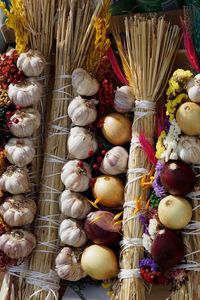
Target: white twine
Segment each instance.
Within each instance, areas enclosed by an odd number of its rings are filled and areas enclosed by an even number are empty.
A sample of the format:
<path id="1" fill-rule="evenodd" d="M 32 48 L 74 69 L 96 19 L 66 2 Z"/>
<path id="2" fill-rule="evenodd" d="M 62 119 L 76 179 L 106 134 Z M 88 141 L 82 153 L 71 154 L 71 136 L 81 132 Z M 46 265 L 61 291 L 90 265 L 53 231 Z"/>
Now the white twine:
<path id="1" fill-rule="evenodd" d="M 193 261 L 188 261 L 188 263 L 182 264 L 176 266 L 175 269 L 184 269 L 190 271 L 200 271 L 200 263 Z"/>
<path id="2" fill-rule="evenodd" d="M 200 222 L 196 221 L 191 221 L 184 229 L 182 232 L 182 234 L 187 235 L 199 235 L 200 233 Z M 189 230 L 190 231 L 185 231 L 185 230 Z"/>
<path id="3" fill-rule="evenodd" d="M 52 163 L 59 163 L 64 164 L 68 161 L 58 156 L 53 155 L 46 153 L 44 155 L 44 161 L 46 161 Z"/>
<path id="4" fill-rule="evenodd" d="M 189 256 L 194 255 L 200 253 L 200 249 L 189 253 L 183 256 L 185 257 L 185 258 Z"/>
<path id="5" fill-rule="evenodd" d="M 60 194 L 60 190 L 53 188 L 44 184 L 42 184 L 40 185 L 47 189 L 48 190 L 41 190 L 40 193 L 47 193 L 56 194 Z"/>
<path id="6" fill-rule="evenodd" d="M 194 191 L 189 193 L 188 195 L 187 193 L 187 197 L 188 197 L 193 200 L 200 200 L 200 190 L 196 191 Z"/>
<path id="7" fill-rule="evenodd" d="M 59 226 L 61 221 L 60 222 L 60 217 L 59 219 L 60 215 L 58 214 L 54 214 L 50 215 L 46 215 L 44 216 L 40 215 L 36 215 L 37 221 L 48 222 Z"/>
<path id="8" fill-rule="evenodd" d="M 58 241 L 60 240 L 56 239 L 55 240 L 43 241 L 39 241 L 37 242 L 37 246 L 40 246 L 38 247 L 43 246 L 48 247 L 48 248 L 53 250 L 51 251 L 52 250 L 37 249 L 33 250 L 33 252 L 44 253 L 48 253 L 55 254 L 55 253 L 57 249 Z"/>
<path id="9" fill-rule="evenodd" d="M 142 100 L 136 100 L 135 103 L 135 118 L 137 118 L 133 121 L 135 122 L 144 117 L 150 116 L 155 114 L 156 112 L 156 103 L 154 101 Z M 136 110 L 139 109 L 143 109 L 147 111 L 142 111 L 140 112 Z"/>
<path id="10" fill-rule="evenodd" d="M 29 262 L 25 261 L 23 263 L 17 266 L 13 266 L 8 268 L 8 273 L 13 276 L 18 277 L 24 277 L 22 273 L 25 273 L 28 269 L 28 263 Z"/>
<path id="11" fill-rule="evenodd" d="M 140 269 L 138 268 L 136 269 L 121 269 L 119 274 L 118 275 L 119 280 L 125 279 L 132 278 L 134 277 L 139 278 L 141 277 L 140 273 Z"/>
<path id="12" fill-rule="evenodd" d="M 139 247 L 143 246 L 143 239 L 141 238 L 123 238 L 123 239 L 120 243 L 120 244 L 122 248 L 121 253 L 120 255 L 129 248 L 135 247 Z"/>
<path id="13" fill-rule="evenodd" d="M 26 282 L 29 284 L 34 285 L 40 288 L 40 289 L 34 292 L 28 299 L 29 300 L 33 298 L 35 296 L 43 292 L 44 291 L 48 291 L 48 295 L 47 296 L 44 300 L 50 299 L 51 294 L 53 295 L 56 300 L 58 299 L 58 291 L 60 287 L 59 284 L 59 278 L 55 271 L 52 270 L 48 273 L 42 273 L 33 271 L 29 271 L 26 278 Z"/>
<path id="14" fill-rule="evenodd" d="M 126 183 L 125 190 L 128 186 L 128 185 L 136 181 L 140 180 L 143 176 L 144 175 L 146 175 L 150 172 L 147 169 L 143 168 L 132 168 L 134 169 L 129 169 L 127 173 L 130 174 L 143 174 L 141 175 L 140 175 L 130 180 L 128 180 L 128 182 Z"/>

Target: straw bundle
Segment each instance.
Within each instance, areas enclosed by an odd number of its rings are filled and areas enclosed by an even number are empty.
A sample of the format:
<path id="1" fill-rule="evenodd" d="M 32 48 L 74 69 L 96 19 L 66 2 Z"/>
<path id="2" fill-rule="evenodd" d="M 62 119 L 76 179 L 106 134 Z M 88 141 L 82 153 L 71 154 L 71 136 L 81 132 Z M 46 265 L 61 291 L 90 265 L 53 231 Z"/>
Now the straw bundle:
<path id="1" fill-rule="evenodd" d="M 140 184 L 140 180 L 142 176 L 149 173 L 151 165 L 139 142 L 139 137 L 142 132 L 152 145 L 155 132 L 155 108 L 156 102 L 159 98 L 167 81 L 169 73 L 180 39 L 178 26 L 172 26 L 162 18 L 135 15 L 134 17 L 126 18 L 125 23 L 126 38 L 124 49 L 122 46 L 119 33 L 115 29 L 114 33 L 124 68 L 125 73 L 136 98 L 135 115 L 132 127 L 132 141 L 130 149 L 129 162 L 125 199 L 123 221 L 124 248 L 122 248 L 121 257 L 121 272 L 119 276 L 121 280 L 121 287 L 119 297 L 116 294 L 115 299 L 127 300 L 130 299 L 136 299 L 141 300 L 145 298 L 144 285 L 139 275 L 138 268 L 139 262 L 143 255 L 143 247 L 141 247 L 141 239 L 143 232 L 143 228 L 139 220 L 140 210 L 144 205 L 144 201 L 148 193 L 148 189 L 144 192 Z"/>
<path id="2" fill-rule="evenodd" d="M 24 299 L 28 299 L 32 295 L 31 299 L 39 299 L 44 300 L 48 296 L 48 300 L 57 298 L 59 286 L 59 280 L 54 271 L 54 262 L 58 241 L 59 212 L 58 197 L 63 189 L 63 185 L 60 180 L 60 175 L 62 167 L 67 157 L 67 151 L 66 146 L 70 123 L 67 113 L 68 103 L 72 96 L 71 78 L 71 74 L 74 68 L 83 66 L 93 33 L 93 16 L 98 15 L 100 11 L 101 3 L 94 9 L 92 1 L 84 0 L 69 1 L 63 0 L 59 0 L 58 7 L 58 14 L 55 72 L 55 81 L 51 108 L 49 111 L 48 130 L 45 145 L 42 179 L 40 194 L 38 204 L 38 217 L 35 223 L 35 233 L 37 237 L 37 246 L 31 258 L 30 271 L 27 277 L 28 285 L 24 294 Z"/>
<path id="3" fill-rule="evenodd" d="M 28 26 L 29 36 L 29 40 L 30 48 L 41 52 L 45 58 L 46 62 L 45 68 L 42 75 L 38 79 L 43 86 L 43 96 L 39 104 L 35 108 L 41 113 L 42 117 L 42 124 L 40 129 L 34 134 L 33 139 L 35 143 L 36 149 L 36 155 L 34 160 L 32 164 L 32 182 L 35 184 L 36 188 L 35 187 L 36 193 L 39 189 L 39 186 L 42 168 L 42 155 L 44 140 L 45 115 L 46 111 L 46 105 L 47 99 L 50 99 L 49 86 L 51 66 L 51 57 L 53 41 L 53 37 L 55 21 L 55 17 L 57 6 L 56 7 L 57 1 L 55 0 L 23 0 L 24 7 Z"/>

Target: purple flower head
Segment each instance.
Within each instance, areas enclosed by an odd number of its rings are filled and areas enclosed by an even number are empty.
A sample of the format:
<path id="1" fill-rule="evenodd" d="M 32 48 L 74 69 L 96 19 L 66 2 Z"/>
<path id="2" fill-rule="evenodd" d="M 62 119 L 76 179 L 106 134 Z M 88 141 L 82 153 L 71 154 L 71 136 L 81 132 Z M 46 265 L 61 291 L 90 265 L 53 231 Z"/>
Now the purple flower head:
<path id="1" fill-rule="evenodd" d="M 164 120 L 164 129 L 166 132 L 167 134 L 169 132 L 170 126 L 171 124 L 169 120 L 169 117 L 166 117 Z"/>
<path id="2" fill-rule="evenodd" d="M 143 214 L 139 216 L 139 219 L 140 221 L 143 225 L 143 229 L 144 233 L 148 234 L 148 230 L 149 222 L 148 217 L 147 219 L 146 215 L 143 215 Z"/>
<path id="3" fill-rule="evenodd" d="M 148 258 L 143 258 L 139 263 L 139 267 L 142 268 L 148 268 L 152 271 L 150 272 L 154 272 L 158 271 L 159 267 L 158 266 L 152 259 Z"/>
<path id="4" fill-rule="evenodd" d="M 155 179 L 154 180 L 152 185 L 154 189 L 156 196 L 162 198 L 166 196 L 167 194 L 166 190 L 165 189 L 161 183 L 160 176 L 161 171 L 164 165 L 164 164 L 159 161 L 158 161 L 156 165 Z"/>

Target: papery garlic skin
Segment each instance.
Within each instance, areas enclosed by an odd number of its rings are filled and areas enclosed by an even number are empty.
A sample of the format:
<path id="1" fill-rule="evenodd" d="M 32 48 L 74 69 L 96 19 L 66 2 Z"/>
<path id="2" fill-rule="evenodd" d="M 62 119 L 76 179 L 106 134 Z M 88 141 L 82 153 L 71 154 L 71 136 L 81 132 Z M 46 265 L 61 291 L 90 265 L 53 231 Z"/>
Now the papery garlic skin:
<path id="1" fill-rule="evenodd" d="M 4 202 L 0 205 L 0 214 L 3 218 L 6 224 L 12 227 L 16 227 L 23 226 L 29 224 L 33 222 L 37 207 L 34 201 L 34 200 L 27 198 L 23 195 L 21 194 L 22 195 L 17 195 L 6 198 Z"/>
<path id="2" fill-rule="evenodd" d="M 80 263 L 81 251 L 77 249 L 73 249 L 69 247 L 64 247 L 59 253 L 56 258 L 55 262 L 56 266 L 56 271 L 59 277 L 66 280 L 71 281 L 77 281 L 81 279 L 82 278 L 86 277 L 86 273 L 82 270 Z"/>
<path id="3" fill-rule="evenodd" d="M 85 126 L 92 123 L 96 120 L 97 116 L 97 111 L 95 105 L 96 100 L 86 100 L 78 96 L 71 101 L 68 107 L 68 114 L 71 119 L 73 124 L 79 126 Z"/>
<path id="4" fill-rule="evenodd" d="M 35 131 L 36 130 L 39 128 L 40 124 L 40 113 L 36 110 L 32 108 L 27 108 L 19 111 L 17 111 L 11 116 L 10 121 L 10 130 L 12 134 L 16 137 L 31 137 Z"/>
<path id="5" fill-rule="evenodd" d="M 21 53 L 17 61 L 17 66 L 20 70 L 24 71 L 23 72 L 27 77 L 38 76 L 43 72 L 45 65 L 45 59 L 43 55 L 39 51 L 35 50 L 29 50 L 29 51 L 25 53 Z"/>
<path id="6" fill-rule="evenodd" d="M 113 102 L 115 110 L 119 112 L 124 113 L 128 112 L 133 111 L 135 99 L 134 100 L 134 95 L 133 95 L 131 87 L 127 86 L 123 86 L 119 88 L 118 87 L 115 94 L 114 103 Z"/>
<path id="7" fill-rule="evenodd" d="M 99 83 L 95 80 L 97 79 L 92 78 L 88 72 L 81 68 L 76 68 L 72 73 L 72 85 L 78 95 L 85 96 L 92 96 L 96 94 L 98 92 L 99 88 Z"/>
<path id="8" fill-rule="evenodd" d="M 66 219 L 62 221 L 59 228 L 59 235 L 61 242 L 67 245 L 74 247 L 80 247 L 84 245 L 87 241 L 87 237 L 85 232 L 82 227 L 81 224 L 74 219 Z"/>
<path id="9" fill-rule="evenodd" d="M 92 209 L 92 207 L 87 198 L 82 195 L 83 194 L 72 192 L 70 190 L 66 190 L 62 192 L 59 199 L 59 203 L 60 209 L 63 215 L 67 217 L 75 218 L 76 219 L 84 219 Z"/>
<path id="10" fill-rule="evenodd" d="M 10 138 L 8 142 L 5 146 L 6 154 L 6 156 L 10 163 L 17 166 L 18 167 L 24 167 L 32 162 L 35 155 L 35 148 L 33 143 L 30 139 L 26 138 L 21 138 L 23 139 L 17 138 Z"/>
<path id="11" fill-rule="evenodd" d="M 0 177 L 0 189 L 2 189 L 2 190 L 10 193 L 15 195 L 17 194 L 26 193 L 30 191 L 30 182 L 28 173 L 26 169 L 21 169 L 14 166 L 9 166 L 5 172 Z"/>
<path id="12" fill-rule="evenodd" d="M 200 101 L 200 74 L 197 74 L 195 77 L 190 79 L 187 85 L 187 91 L 189 98 L 191 101 L 199 103 Z"/>
<path id="13" fill-rule="evenodd" d="M 200 162 L 200 138 L 196 136 L 190 136 L 184 135 L 180 137 L 177 147 L 177 153 L 179 158 L 184 162 L 190 164 L 199 164 Z"/>
<path id="14" fill-rule="evenodd" d="M 15 105 L 17 105 L 21 107 L 26 107 L 34 105 L 38 103 L 42 95 L 42 85 L 39 83 L 35 81 L 28 79 L 24 80 L 24 81 L 14 85 L 15 84 L 10 84 L 8 88 L 8 95 Z"/>
<path id="15" fill-rule="evenodd" d="M 128 162 L 128 152 L 124 148 L 120 146 L 116 146 L 107 152 L 101 164 L 100 170 L 103 174 L 110 175 L 116 175 L 120 174 L 125 173 L 127 172 Z"/>
<path id="16" fill-rule="evenodd" d="M 90 152 L 91 150 L 94 154 L 98 148 L 98 144 L 96 139 L 94 135 L 90 131 L 85 128 L 79 127 L 75 127 L 71 128 L 67 143 L 68 151 L 71 156 L 72 157 L 78 159 L 85 159 L 89 157 L 90 157 Z"/>
<path id="17" fill-rule="evenodd" d="M 85 191 L 89 188 L 89 184 L 90 180 L 92 177 L 89 166 L 87 163 L 81 162 L 83 166 L 80 166 L 80 161 L 78 160 L 70 160 L 63 166 L 61 176 L 61 180 L 67 189 L 68 189 L 75 192 L 81 192 Z"/>
<path id="18" fill-rule="evenodd" d="M 36 246 L 36 239 L 34 235 L 30 232 L 25 230 L 19 229 L 13 229 L 12 231 L 4 234 L 0 236 L 0 250 L 1 250 L 9 257 L 14 259 L 18 259 L 27 257 L 32 251 Z"/>

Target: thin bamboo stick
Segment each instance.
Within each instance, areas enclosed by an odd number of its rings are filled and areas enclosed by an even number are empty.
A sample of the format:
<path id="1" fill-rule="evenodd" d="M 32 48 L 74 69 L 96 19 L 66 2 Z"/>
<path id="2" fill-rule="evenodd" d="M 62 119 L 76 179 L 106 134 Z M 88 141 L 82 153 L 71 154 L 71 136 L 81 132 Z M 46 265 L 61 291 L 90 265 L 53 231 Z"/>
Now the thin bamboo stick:
<path id="1" fill-rule="evenodd" d="M 126 62 L 128 62 L 131 75 L 131 79 L 129 83 L 133 90 L 135 97 L 137 100 L 136 104 L 134 121 L 132 127 L 132 143 L 130 149 L 127 183 L 127 187 L 125 193 L 125 200 L 123 220 L 123 230 L 124 240 L 135 238 L 141 238 L 143 233 L 143 229 L 138 217 L 141 212 L 133 214 L 134 209 L 133 207 L 134 201 L 138 200 L 144 193 L 140 185 L 140 179 L 144 174 L 150 171 L 151 166 L 146 155 L 142 149 L 138 141 L 138 137 L 142 132 L 147 137 L 152 145 L 155 132 L 155 116 L 153 107 L 161 94 L 168 77 L 170 68 L 174 58 L 180 39 L 178 26 L 171 27 L 163 18 L 149 17 L 143 17 L 137 14 L 136 16 L 125 19 L 125 28 L 126 36 L 123 54 L 126 53 Z M 143 256 L 143 246 L 134 246 L 122 249 L 121 270 L 121 287 L 119 295 L 115 295 L 115 299 L 126 300 L 141 300 L 145 299 L 145 294 L 143 281 L 138 277 L 134 275 L 127 275 L 129 270 L 135 270 L 137 275 L 137 270 L 140 260 Z M 120 45 L 120 35 L 115 32 L 115 38 Z M 142 207 L 145 204 L 141 203 Z M 141 104 L 145 105 L 143 108 Z M 124 55 L 122 61 L 123 64 Z"/>
<path id="2" fill-rule="evenodd" d="M 62 167 L 67 158 L 67 151 L 66 146 L 70 123 L 67 113 L 68 104 L 72 96 L 71 75 L 74 68 L 81 67 L 84 62 L 86 55 L 94 30 L 92 25 L 93 21 L 93 16 L 100 14 L 101 3 L 94 9 L 92 0 L 59 0 L 58 7 L 58 18 L 56 44 L 55 80 L 51 110 L 49 111 L 48 130 L 45 145 L 42 179 L 40 194 L 38 204 L 38 217 L 35 223 L 35 233 L 37 237 L 37 246 L 31 257 L 30 270 L 27 280 L 28 284 L 23 297 L 27 300 L 32 295 L 32 299 L 57 299 L 59 284 L 59 277 L 52 271 L 54 268 L 54 263 L 58 241 L 59 212 L 58 197 L 63 189 L 63 185 L 60 179 L 60 175 Z"/>

